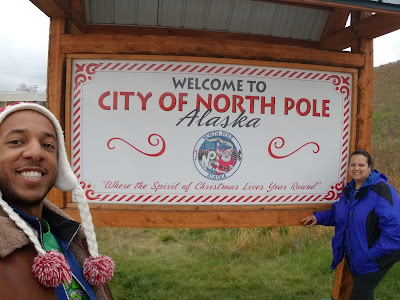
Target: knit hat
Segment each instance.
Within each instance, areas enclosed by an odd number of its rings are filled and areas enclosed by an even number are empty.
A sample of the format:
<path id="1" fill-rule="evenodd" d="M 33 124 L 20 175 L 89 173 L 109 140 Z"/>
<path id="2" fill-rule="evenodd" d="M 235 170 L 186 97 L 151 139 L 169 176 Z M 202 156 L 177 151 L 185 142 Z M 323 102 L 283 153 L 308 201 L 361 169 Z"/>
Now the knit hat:
<path id="1" fill-rule="evenodd" d="M 0 110 L 0 126 L 6 117 L 15 112 L 25 110 L 32 110 L 40 113 L 49 119 L 53 125 L 57 135 L 58 151 L 58 174 L 54 186 L 63 191 L 72 191 L 78 204 L 82 225 L 87 241 L 90 256 L 86 259 L 83 265 L 83 274 L 90 285 L 101 285 L 109 281 L 114 276 L 115 265 L 113 260 L 109 257 L 103 255 L 99 255 L 97 242 L 88 203 L 84 193 L 78 181 L 69 164 L 65 148 L 63 131 L 58 120 L 49 110 L 42 106 L 34 103 L 17 103 L 8 106 Z M 10 206 L 7 202 L 2 199 L 2 193 L 0 190 L 0 205 L 3 209 L 16 224 L 28 237 L 33 244 L 38 253 L 34 260 L 32 268 L 34 274 L 41 284 L 47 287 L 55 287 L 66 282 L 71 283 L 72 278 L 70 268 L 64 256 L 60 253 L 54 250 L 46 252 L 31 228 Z"/>

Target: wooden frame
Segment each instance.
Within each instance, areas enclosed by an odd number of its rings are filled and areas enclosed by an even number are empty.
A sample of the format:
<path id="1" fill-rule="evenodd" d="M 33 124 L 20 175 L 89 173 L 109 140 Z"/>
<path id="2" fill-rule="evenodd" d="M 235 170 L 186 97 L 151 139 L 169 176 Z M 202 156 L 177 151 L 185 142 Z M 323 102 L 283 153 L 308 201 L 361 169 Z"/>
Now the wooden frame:
<path id="1" fill-rule="evenodd" d="M 205 228 L 228 227 L 267 227 L 300 225 L 300 219 L 306 215 L 311 214 L 315 211 L 330 209 L 331 204 L 315 204 L 309 204 L 287 205 L 288 204 L 253 206 L 201 206 L 153 205 L 149 206 L 143 205 L 92 204 L 90 208 L 95 226 L 142 227 Z M 127 55 L 69 54 L 67 56 L 65 116 L 66 145 L 68 150 L 70 149 L 71 133 L 71 79 L 72 60 L 76 58 L 95 59 L 104 59 L 167 60 L 201 62 L 214 62 L 234 64 L 261 65 L 331 71 L 353 73 L 353 90 L 357 85 L 357 70 L 339 67 L 309 65 L 294 63 L 269 62 L 254 60 L 207 58 L 192 57 Z M 357 93 L 353 91 L 351 101 L 352 105 L 350 151 L 355 150 L 355 137 L 354 133 L 356 122 Z M 64 211 L 78 219 L 77 203 L 72 203 L 69 194 L 64 203 Z"/>
<path id="2" fill-rule="evenodd" d="M 68 7 L 59 0 L 42 1 L 32 0 L 32 2 L 50 17 L 50 30 L 48 80 L 48 106 L 64 126 L 68 127 L 69 109 L 65 102 L 70 96 L 67 86 L 71 86 L 67 75 L 70 64 L 66 61 L 75 57 L 89 57 L 95 54 L 105 57 L 131 57 L 142 54 L 159 56 L 168 54 L 171 59 L 188 56 L 192 59 L 196 58 L 219 61 L 219 57 L 234 59 L 280 62 L 310 65 L 322 65 L 326 67 L 353 68 L 358 75 L 354 76 L 353 88 L 351 134 L 350 150 L 361 148 L 368 151 L 371 147 L 373 85 L 373 38 L 400 28 L 400 19 L 399 12 L 381 10 L 375 15 L 371 15 L 372 9 L 318 0 L 286 0 L 287 4 L 318 6 L 326 6 L 332 10 L 324 30 L 319 44 L 305 41 L 236 34 L 194 31 L 177 29 L 132 28 L 111 26 L 88 26 L 85 21 L 84 5 L 82 0 L 72 1 L 72 5 Z M 241 227 L 288 226 L 299 225 L 302 217 L 315 211 L 329 209 L 329 205 L 285 205 L 262 207 L 249 207 L 245 206 L 220 208 L 191 206 L 182 208 L 153 206 L 151 210 L 142 206 L 131 207 L 90 205 L 95 226 L 173 227 L 195 227 L 199 228 L 224 227 Z M 347 299 L 351 286 L 351 275 L 342 263 L 336 269 L 335 281 L 332 292 L 333 299 Z M 79 214 L 75 204 L 70 202 L 70 194 L 54 189 L 49 193 L 49 199 L 79 221 Z M 350 12 L 352 16 L 351 26 L 344 27 Z M 352 52 L 335 52 L 351 46 Z"/>

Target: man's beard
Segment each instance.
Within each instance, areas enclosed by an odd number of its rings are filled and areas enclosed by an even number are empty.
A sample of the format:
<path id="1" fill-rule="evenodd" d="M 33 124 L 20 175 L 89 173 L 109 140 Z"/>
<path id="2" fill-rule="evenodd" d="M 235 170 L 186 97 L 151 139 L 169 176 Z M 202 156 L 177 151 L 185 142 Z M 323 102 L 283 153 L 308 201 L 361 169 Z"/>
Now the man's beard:
<path id="1" fill-rule="evenodd" d="M 15 206 L 19 208 L 24 207 L 34 207 L 39 205 L 44 199 L 54 184 L 55 180 L 54 181 L 44 195 L 41 196 L 37 199 L 36 199 L 29 201 L 22 199 L 18 196 L 18 194 L 14 189 L 9 182 L 8 178 L 6 177 L 0 167 L 0 190 L 2 194 L 2 198 L 9 204 Z"/>

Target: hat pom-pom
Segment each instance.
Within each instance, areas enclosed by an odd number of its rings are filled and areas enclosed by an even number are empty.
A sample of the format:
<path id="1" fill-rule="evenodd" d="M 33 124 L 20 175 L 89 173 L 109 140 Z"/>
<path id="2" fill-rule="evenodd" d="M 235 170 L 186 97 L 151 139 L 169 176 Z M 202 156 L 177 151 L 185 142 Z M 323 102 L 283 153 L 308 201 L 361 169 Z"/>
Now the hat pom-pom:
<path id="1" fill-rule="evenodd" d="M 72 281 L 72 277 L 70 267 L 64 256 L 59 252 L 54 250 L 50 250 L 44 254 L 39 254 L 35 257 L 33 262 L 32 269 L 34 275 L 43 286 L 48 287 L 56 287 L 65 282 L 70 284 Z"/>
<path id="2" fill-rule="evenodd" d="M 110 281 L 114 275 L 115 269 L 115 264 L 112 258 L 104 255 L 101 255 L 97 257 L 88 257 L 85 261 L 83 267 L 83 272 L 86 279 L 90 284 L 95 286 L 99 286 Z"/>

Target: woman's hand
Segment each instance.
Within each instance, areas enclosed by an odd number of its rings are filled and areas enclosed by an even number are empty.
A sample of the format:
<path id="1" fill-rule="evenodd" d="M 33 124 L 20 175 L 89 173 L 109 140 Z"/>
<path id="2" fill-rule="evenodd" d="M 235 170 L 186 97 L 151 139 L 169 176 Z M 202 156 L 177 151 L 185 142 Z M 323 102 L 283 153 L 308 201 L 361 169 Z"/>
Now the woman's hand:
<path id="1" fill-rule="evenodd" d="M 301 220 L 301 223 L 306 226 L 307 224 L 309 228 L 310 228 L 315 225 L 317 224 L 317 220 L 315 216 L 314 215 L 310 215 L 306 217 Z"/>

